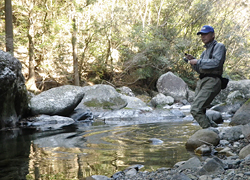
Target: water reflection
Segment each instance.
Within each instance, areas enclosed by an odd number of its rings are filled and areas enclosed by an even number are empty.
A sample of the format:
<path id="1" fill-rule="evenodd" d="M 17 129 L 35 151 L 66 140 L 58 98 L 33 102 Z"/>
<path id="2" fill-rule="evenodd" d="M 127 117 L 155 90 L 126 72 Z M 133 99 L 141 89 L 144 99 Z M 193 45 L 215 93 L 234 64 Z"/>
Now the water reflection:
<path id="1" fill-rule="evenodd" d="M 14 142 L 22 144 L 14 147 L 17 152 L 12 155 L 16 162 L 22 161 L 19 168 L 23 168 L 23 174 L 27 174 L 25 179 L 81 179 L 93 175 L 103 175 L 110 176 L 116 172 L 124 169 L 128 166 L 136 164 L 141 164 L 145 166 L 142 170 L 152 171 L 160 167 L 171 167 L 177 162 L 189 159 L 192 155 L 185 150 L 185 142 L 192 134 L 200 128 L 200 127 L 189 122 L 178 122 L 174 123 L 165 123 L 143 124 L 123 126 L 103 125 L 88 127 L 81 127 L 77 129 L 65 129 L 60 131 L 37 133 L 30 136 L 26 139 L 22 136 L 18 136 Z M 1 144 L 5 143 L 5 148 L 0 150 L 0 154 L 6 154 L 1 159 L 1 163 L 9 158 L 6 147 L 10 149 L 12 142 L 1 140 Z M 149 140 L 154 138 L 164 141 L 156 146 Z M 5 172 L 1 169 L 1 175 Z M 22 151 L 22 156 L 19 155 Z M 5 176 L 0 176 L 0 178 Z"/>
<path id="2" fill-rule="evenodd" d="M 13 179 L 17 180 L 21 180 L 25 179 L 25 175 L 29 173 L 28 168 L 29 157 L 30 151 L 30 145 L 31 139 L 30 132 L 23 131 L 19 130 L 11 130 L 9 131 L 0 131 L 0 179 L 3 180 Z"/>
<path id="3" fill-rule="evenodd" d="M 179 122 L 177 123 L 165 123 L 145 124 L 126 126 L 100 126 L 87 129 L 85 128 L 79 129 L 75 132 L 68 132 L 46 137 L 38 137 L 32 144 L 32 146 L 36 147 L 36 153 L 40 154 L 40 159 L 38 155 L 31 157 L 35 164 L 39 164 L 40 174 L 48 174 L 52 171 L 52 175 L 63 176 L 66 178 L 73 178 L 86 177 L 95 174 L 110 176 L 116 172 L 134 164 L 144 164 L 144 170 L 152 171 L 160 167 L 172 167 L 177 161 L 187 160 L 191 156 L 186 150 L 184 145 L 188 137 L 192 135 L 199 127 L 186 122 Z M 148 140 L 152 138 L 162 139 L 163 143 L 159 145 L 152 145 Z M 29 170 L 30 174 L 28 175 L 34 175 L 34 168 Z"/>

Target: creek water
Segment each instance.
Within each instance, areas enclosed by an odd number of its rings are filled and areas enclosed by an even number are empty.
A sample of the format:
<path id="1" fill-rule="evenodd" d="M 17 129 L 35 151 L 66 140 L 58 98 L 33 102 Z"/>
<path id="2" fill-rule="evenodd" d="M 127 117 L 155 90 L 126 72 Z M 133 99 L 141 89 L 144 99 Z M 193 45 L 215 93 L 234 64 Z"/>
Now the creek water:
<path id="1" fill-rule="evenodd" d="M 42 132 L 32 132 L 29 130 L 22 130 L 18 129 L 10 131 L 0 132 L 0 179 L 84 179 L 89 176 L 94 175 L 105 175 L 109 177 L 116 172 L 123 170 L 131 165 L 140 164 L 144 166 L 140 171 L 153 171 L 161 167 L 172 167 L 176 162 L 188 160 L 194 155 L 186 150 L 185 143 L 190 136 L 201 127 L 189 121 L 175 121 L 171 120 L 171 122 L 151 123 L 120 126 L 118 125 L 107 125 L 99 123 L 95 123 L 90 126 L 72 127 L 68 127 L 61 130 Z"/>

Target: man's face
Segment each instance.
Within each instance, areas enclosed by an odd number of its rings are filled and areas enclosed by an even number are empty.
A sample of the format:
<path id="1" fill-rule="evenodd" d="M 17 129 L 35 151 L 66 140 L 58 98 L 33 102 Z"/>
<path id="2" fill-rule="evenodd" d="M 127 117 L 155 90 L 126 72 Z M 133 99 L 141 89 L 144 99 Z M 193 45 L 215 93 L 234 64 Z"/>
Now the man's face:
<path id="1" fill-rule="evenodd" d="M 207 44 L 213 41 L 215 36 L 214 33 L 208 32 L 210 33 L 202 33 L 201 35 L 201 39 L 204 44 Z"/>

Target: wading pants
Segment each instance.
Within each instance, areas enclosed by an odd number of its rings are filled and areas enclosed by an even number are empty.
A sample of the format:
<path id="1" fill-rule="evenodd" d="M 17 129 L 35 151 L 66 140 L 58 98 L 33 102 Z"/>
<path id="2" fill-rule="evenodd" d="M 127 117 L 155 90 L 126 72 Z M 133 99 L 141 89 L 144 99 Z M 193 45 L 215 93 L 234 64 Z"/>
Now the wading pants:
<path id="1" fill-rule="evenodd" d="M 216 77 L 205 77 L 199 80 L 198 79 L 197 85 L 195 91 L 195 97 L 191 107 L 191 113 L 196 121 L 197 121 L 202 128 L 207 128 L 212 126 L 210 120 L 207 118 L 206 113 L 206 109 L 210 104 L 218 93 L 220 92 L 221 88 L 221 82 L 220 78 Z"/>

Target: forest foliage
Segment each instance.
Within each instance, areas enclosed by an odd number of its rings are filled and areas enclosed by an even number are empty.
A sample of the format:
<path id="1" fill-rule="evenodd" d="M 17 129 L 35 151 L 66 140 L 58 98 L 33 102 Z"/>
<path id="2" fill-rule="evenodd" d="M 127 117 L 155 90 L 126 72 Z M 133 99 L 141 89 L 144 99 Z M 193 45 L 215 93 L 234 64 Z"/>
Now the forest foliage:
<path id="1" fill-rule="evenodd" d="M 211 25 L 215 28 L 216 40 L 225 44 L 227 51 L 227 56 L 224 75 L 233 80 L 246 79 L 250 77 L 249 69 L 250 41 L 250 17 L 248 13 L 250 9 L 250 5 L 248 0 L 150 0 L 31 0 L 12 0 L 12 4 L 14 43 L 14 55 L 22 62 L 24 74 L 27 80 L 32 67 L 36 76 L 36 87 L 42 90 L 63 84 L 74 84 L 74 77 L 79 74 L 80 85 L 100 83 L 110 84 L 116 87 L 124 86 L 139 87 L 154 90 L 157 79 L 164 73 L 171 71 L 187 82 L 190 88 L 194 88 L 197 75 L 182 59 L 185 53 L 189 53 L 199 57 L 204 48 L 197 33 L 203 25 Z M 0 49 L 5 50 L 5 42 L 4 1 L 0 1 Z M 77 72 L 74 71 L 73 53 L 77 61 Z"/>

